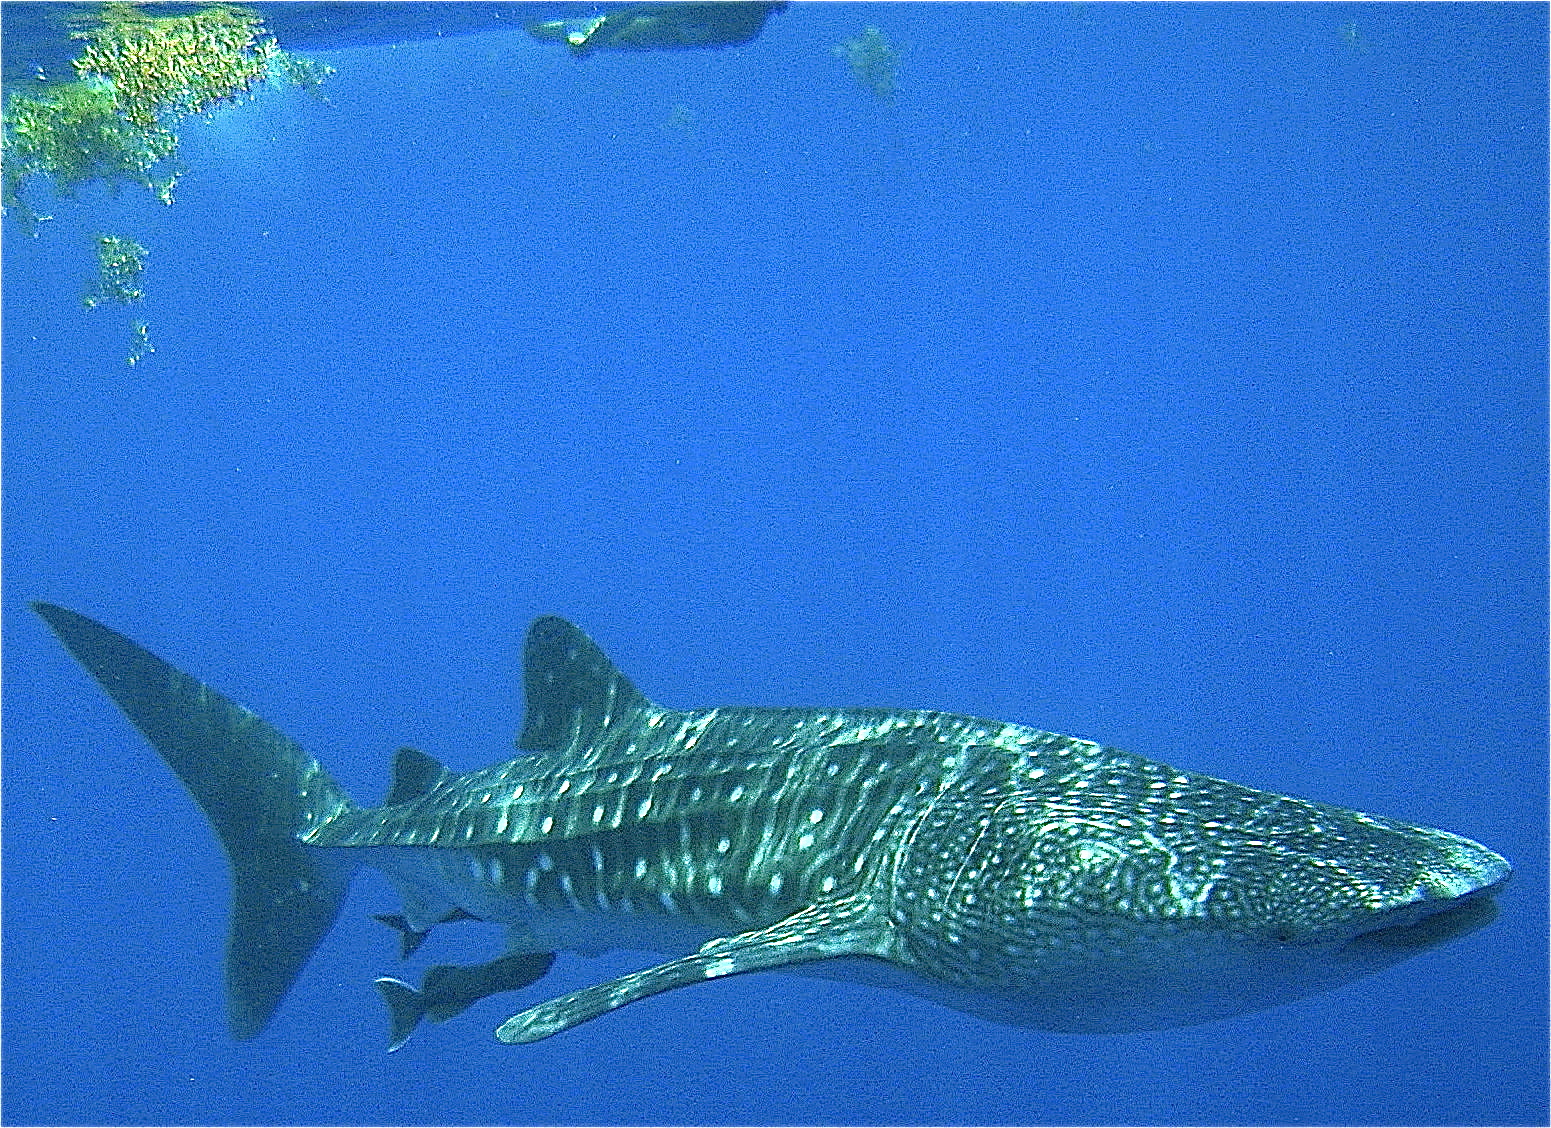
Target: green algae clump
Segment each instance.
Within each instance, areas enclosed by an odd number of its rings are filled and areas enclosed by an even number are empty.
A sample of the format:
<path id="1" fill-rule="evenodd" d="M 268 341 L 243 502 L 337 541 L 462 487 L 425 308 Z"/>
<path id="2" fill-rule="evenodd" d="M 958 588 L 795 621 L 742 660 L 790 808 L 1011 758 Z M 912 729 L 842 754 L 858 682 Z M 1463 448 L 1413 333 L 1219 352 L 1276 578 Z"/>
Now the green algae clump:
<path id="1" fill-rule="evenodd" d="M 140 301 L 144 295 L 140 280 L 147 252 L 145 247 L 136 241 L 118 236 L 105 234 L 96 236 L 94 241 L 98 263 L 98 276 L 81 301 L 86 308 L 92 308 L 106 300 L 128 305 Z"/>
<path id="2" fill-rule="evenodd" d="M 20 199 L 22 185 L 35 178 L 51 179 L 58 194 L 69 196 L 81 184 L 100 179 L 114 191 L 125 182 L 145 187 L 170 204 L 177 171 L 168 167 L 177 154 L 177 137 L 170 126 L 180 118 L 244 99 L 258 84 L 272 78 L 307 87 L 316 86 L 333 68 L 288 56 L 264 30 L 260 18 L 240 8 L 222 4 L 179 16 L 151 16 L 128 4 L 106 4 L 99 23 L 70 34 L 86 46 L 72 64 L 78 78 L 70 82 L 46 83 L 10 95 L 3 112 L 3 206 L 34 231 L 39 217 Z"/>
<path id="3" fill-rule="evenodd" d="M 12 215 L 24 230 L 35 235 L 44 219 L 23 197 L 23 189 L 35 181 L 50 181 L 57 196 L 72 197 L 80 186 L 99 181 L 115 194 L 125 184 L 144 187 L 169 206 L 178 177 L 176 124 L 180 119 L 244 100 L 263 82 L 285 83 L 312 89 L 334 69 L 281 51 L 256 14 L 232 5 L 216 4 L 185 15 L 153 15 L 128 3 L 109 3 L 94 24 L 70 33 L 85 46 L 73 63 L 74 81 L 40 81 L 9 93 L 0 116 L 0 210 Z M 147 251 L 139 242 L 112 234 L 95 236 L 98 271 L 81 300 L 88 310 L 105 302 L 134 303 L 143 299 L 140 278 Z M 153 350 L 144 322 L 133 323 L 129 361 L 132 366 Z"/>
<path id="4" fill-rule="evenodd" d="M 855 78 L 878 98 L 892 101 L 896 90 L 896 78 L 900 54 L 877 27 L 867 27 L 860 35 L 832 48 L 832 53 L 847 60 Z"/>
<path id="5" fill-rule="evenodd" d="M 150 17 L 125 4 L 107 7 L 102 24 L 72 33 L 72 38 L 87 41 L 84 53 L 71 64 L 82 79 L 101 78 L 111 82 L 125 118 L 142 129 L 154 128 L 164 115 L 182 116 L 199 113 L 219 104 L 238 100 L 268 76 L 278 49 L 273 38 L 263 34 L 259 17 L 234 7 L 212 7 L 187 16 Z"/>
<path id="6" fill-rule="evenodd" d="M 104 82 L 84 80 L 57 85 L 38 95 L 16 93 L 6 105 L 3 125 L 4 207 L 15 210 L 27 229 L 35 232 L 39 216 L 19 198 L 21 186 L 36 175 L 50 177 L 58 194 L 70 197 L 83 182 L 102 181 L 113 190 L 126 183 L 143 186 L 169 200 L 174 174 L 155 175 L 153 171 L 176 152 L 176 136 L 161 127 L 139 128 L 122 115 L 114 89 Z"/>
<path id="7" fill-rule="evenodd" d="M 126 361 L 129 366 L 134 366 L 147 355 L 155 352 L 154 346 L 150 343 L 148 325 L 143 321 L 136 321 L 131 325 L 130 348 Z"/>

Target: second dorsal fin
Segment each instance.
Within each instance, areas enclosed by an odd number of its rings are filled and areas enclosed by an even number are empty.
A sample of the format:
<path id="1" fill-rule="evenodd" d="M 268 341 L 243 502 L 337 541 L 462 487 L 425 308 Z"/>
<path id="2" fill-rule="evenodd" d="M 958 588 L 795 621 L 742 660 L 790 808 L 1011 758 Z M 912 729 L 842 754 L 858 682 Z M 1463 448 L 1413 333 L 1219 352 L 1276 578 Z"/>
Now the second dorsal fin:
<path id="1" fill-rule="evenodd" d="M 450 775 L 446 768 L 434 758 L 414 748 L 402 747 L 395 755 L 392 765 L 392 783 L 383 804 L 393 805 L 416 798 L 430 791 Z"/>

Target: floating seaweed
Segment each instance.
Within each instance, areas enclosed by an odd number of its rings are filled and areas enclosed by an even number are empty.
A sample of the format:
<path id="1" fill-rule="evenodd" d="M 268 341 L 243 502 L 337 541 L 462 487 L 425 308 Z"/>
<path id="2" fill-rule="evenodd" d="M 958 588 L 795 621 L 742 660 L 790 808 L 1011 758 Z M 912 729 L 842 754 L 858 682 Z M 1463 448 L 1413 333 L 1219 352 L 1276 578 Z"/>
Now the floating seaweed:
<path id="1" fill-rule="evenodd" d="M 127 304 L 139 302 L 145 297 L 140 281 L 147 252 L 145 247 L 134 240 L 108 234 L 100 234 L 93 239 L 99 269 L 96 278 L 82 298 L 82 304 L 88 309 L 93 308 L 105 301 Z"/>
<path id="2" fill-rule="evenodd" d="M 260 83 L 272 79 L 306 87 L 316 86 L 333 68 L 287 55 L 263 29 L 257 16 L 223 4 L 181 16 L 152 16 L 125 4 L 106 4 L 99 24 L 70 33 L 86 45 L 72 64 L 78 78 L 12 93 L 3 111 L 4 207 L 17 213 L 23 225 L 35 230 L 39 217 L 19 196 L 23 185 L 34 179 L 51 180 L 58 194 L 70 196 L 80 184 L 100 180 L 115 191 L 125 183 L 146 187 L 166 203 L 171 203 L 178 139 L 172 127 L 178 119 L 243 99 Z"/>
<path id="3" fill-rule="evenodd" d="M 0 207 L 33 235 L 46 218 L 22 198 L 23 189 L 32 182 L 50 181 L 57 196 L 71 197 L 84 183 L 101 182 L 114 194 L 126 184 L 145 188 L 168 205 L 181 170 L 177 163 L 178 138 L 173 127 L 180 119 L 248 98 L 259 84 L 270 81 L 315 88 L 333 68 L 286 54 L 265 31 L 259 17 L 241 8 L 217 4 L 186 15 L 151 15 L 127 3 L 104 4 L 99 21 L 70 33 L 85 46 L 72 64 L 76 79 L 57 83 L 41 82 L 10 94 L 0 115 L 0 154 L 3 158 Z M 140 301 L 139 275 L 146 251 L 133 240 L 106 235 L 97 237 L 98 276 L 82 300 L 89 309 L 105 301 Z M 131 364 L 151 350 L 139 328 Z"/>
<path id="4" fill-rule="evenodd" d="M 149 329 L 146 322 L 137 320 L 131 326 L 130 350 L 127 359 L 127 363 L 130 367 L 135 365 L 148 354 L 156 350 L 149 340 Z"/>
<path id="5" fill-rule="evenodd" d="M 892 101 L 896 91 L 896 78 L 900 54 L 877 27 L 867 27 L 860 35 L 834 47 L 831 52 L 847 61 L 856 79 L 881 99 Z"/>

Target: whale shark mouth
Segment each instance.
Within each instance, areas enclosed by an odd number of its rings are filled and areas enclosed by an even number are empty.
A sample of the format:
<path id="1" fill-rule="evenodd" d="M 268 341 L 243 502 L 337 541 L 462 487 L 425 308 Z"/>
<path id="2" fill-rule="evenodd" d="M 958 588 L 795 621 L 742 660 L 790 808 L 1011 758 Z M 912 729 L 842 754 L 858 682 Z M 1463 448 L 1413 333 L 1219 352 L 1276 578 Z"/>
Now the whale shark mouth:
<path id="1" fill-rule="evenodd" d="M 1377 919 L 1375 926 L 1356 935 L 1342 947 L 1343 953 L 1357 955 L 1387 952 L 1420 952 L 1464 936 L 1492 922 L 1500 912 L 1494 895 L 1502 886 L 1502 881 L 1452 902 L 1422 902 L 1404 907 Z"/>

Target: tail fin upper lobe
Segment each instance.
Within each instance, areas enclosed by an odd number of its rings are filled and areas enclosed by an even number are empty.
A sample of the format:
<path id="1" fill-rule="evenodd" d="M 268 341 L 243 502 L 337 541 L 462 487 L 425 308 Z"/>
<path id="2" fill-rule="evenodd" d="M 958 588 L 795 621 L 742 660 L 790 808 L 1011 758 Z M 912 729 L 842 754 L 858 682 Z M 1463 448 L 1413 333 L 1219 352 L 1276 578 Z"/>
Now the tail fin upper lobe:
<path id="1" fill-rule="evenodd" d="M 319 853 L 297 842 L 296 835 L 353 807 L 345 793 L 304 750 L 257 716 L 99 623 L 55 605 L 35 602 L 34 609 L 156 749 L 196 799 L 220 838 L 234 875 L 234 901 L 227 955 L 227 985 L 230 1027 L 239 1040 L 262 1032 L 314 949 L 332 925 L 340 909 L 353 865 L 323 861 Z"/>

